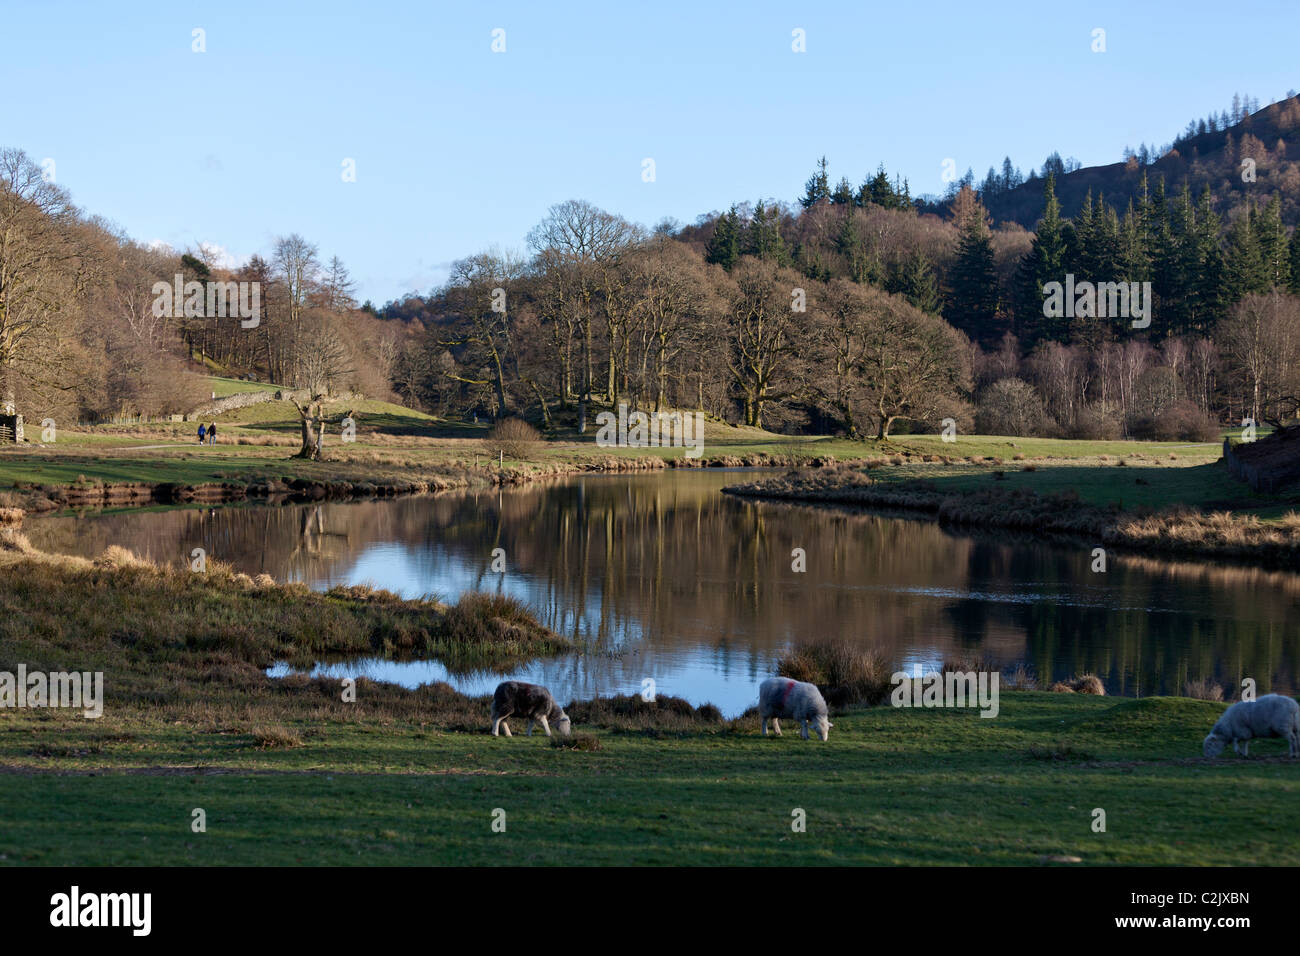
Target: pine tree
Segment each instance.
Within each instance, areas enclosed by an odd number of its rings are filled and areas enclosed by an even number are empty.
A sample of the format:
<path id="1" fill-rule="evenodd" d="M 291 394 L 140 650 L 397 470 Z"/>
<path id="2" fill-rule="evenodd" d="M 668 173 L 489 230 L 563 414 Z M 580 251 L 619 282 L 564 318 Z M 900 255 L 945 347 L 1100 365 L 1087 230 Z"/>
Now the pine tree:
<path id="1" fill-rule="evenodd" d="M 865 181 L 859 191 L 859 204 L 864 206 L 871 203 L 887 208 L 896 208 L 896 195 L 882 164 L 878 169 L 876 175 Z"/>
<path id="2" fill-rule="evenodd" d="M 755 207 L 752 219 L 746 232 L 746 240 L 742 247 L 746 253 L 761 259 L 783 265 L 788 264 L 788 256 L 780 230 L 780 212 L 775 208 L 769 209 L 761 199 Z"/>
<path id="3" fill-rule="evenodd" d="M 1072 222 L 1073 234 L 1067 247 L 1065 267 L 1067 272 L 1074 272 L 1078 280 L 1096 281 L 1097 275 L 1096 264 L 1093 260 L 1095 245 L 1093 235 L 1096 227 L 1092 194 L 1090 189 L 1086 194 L 1079 213 Z"/>
<path id="4" fill-rule="evenodd" d="M 986 202 L 996 198 L 1000 195 L 1001 189 L 1001 185 L 994 167 L 990 166 L 984 181 L 980 188 L 979 193 L 981 199 Z"/>
<path id="5" fill-rule="evenodd" d="M 1161 329 L 1169 334 L 1182 334 L 1190 329 L 1196 308 L 1195 295 L 1195 282 L 1200 270 L 1200 251 L 1197 241 L 1195 211 L 1188 188 L 1185 184 L 1172 205 L 1167 242 L 1164 252 L 1165 258 L 1162 263 L 1164 284 L 1161 288 Z"/>
<path id="6" fill-rule="evenodd" d="M 1019 186 L 1022 181 L 1022 176 L 1019 170 L 1014 168 L 1009 156 L 1005 157 L 1002 165 L 1001 180 L 1001 186 L 1004 193 L 1009 192 Z"/>
<path id="7" fill-rule="evenodd" d="M 1257 216 L 1253 203 L 1247 213 L 1238 216 L 1230 228 L 1227 238 L 1227 248 L 1225 270 L 1225 282 L 1228 301 L 1234 302 L 1251 293 L 1268 291 L 1270 285 L 1256 232 Z"/>
<path id="8" fill-rule="evenodd" d="M 868 266 L 865 243 L 858 227 L 858 221 L 853 209 L 848 209 L 843 217 L 836 239 L 836 251 L 848 263 L 850 277 L 857 282 L 866 281 Z"/>
<path id="9" fill-rule="evenodd" d="M 1119 219 L 1114 209 L 1105 203 L 1104 196 L 1099 195 L 1091 239 L 1091 249 L 1089 257 L 1093 268 L 1100 281 L 1118 281 L 1121 274 L 1121 255 Z"/>
<path id="10" fill-rule="evenodd" d="M 1260 249 L 1261 259 L 1266 277 L 1271 287 L 1286 289 L 1290 282 L 1290 253 L 1286 227 L 1282 220 L 1280 195 L 1274 194 L 1266 208 L 1260 213 L 1257 224 L 1257 232 Z"/>
<path id="11" fill-rule="evenodd" d="M 714 232 L 706 245 L 705 258 L 710 263 L 721 265 L 727 272 L 731 269 L 740 256 L 740 244 L 741 224 L 736 207 L 733 203 L 728 212 L 719 217 L 715 225 Z"/>
<path id="12" fill-rule="evenodd" d="M 958 218 L 959 242 L 956 257 L 949 276 L 950 293 L 944 315 L 951 324 L 967 333 L 972 339 L 985 343 L 995 342 L 1005 332 L 996 324 L 999 298 L 997 278 L 987 212 L 969 185 L 964 185 L 958 194 L 955 204 Z"/>
<path id="13" fill-rule="evenodd" d="M 830 195 L 830 203 L 843 206 L 852 206 L 855 202 L 855 195 L 853 187 L 846 177 L 842 177 L 838 184 Z"/>
<path id="14" fill-rule="evenodd" d="M 1290 288 L 1293 293 L 1300 295 L 1300 227 L 1290 237 Z"/>
<path id="15" fill-rule="evenodd" d="M 1205 333 L 1223 314 L 1225 302 L 1224 258 L 1220 244 L 1221 221 L 1213 208 L 1213 197 L 1208 184 L 1202 192 L 1196 208 L 1195 220 L 1198 272 L 1191 278 L 1194 294 L 1190 320 L 1191 327 Z"/>
<path id="16" fill-rule="evenodd" d="M 889 277 L 885 284 L 885 290 L 902 296 L 918 309 L 934 314 L 939 314 L 942 302 L 942 298 L 937 278 L 928 259 L 922 251 L 918 250 L 900 264 L 890 270 Z"/>
<path id="17" fill-rule="evenodd" d="M 901 180 L 896 176 L 893 189 L 895 208 L 902 210 L 911 210 L 913 207 L 913 201 L 910 192 L 910 185 L 908 179 L 904 177 Z"/>
<path id="18" fill-rule="evenodd" d="M 826 157 L 824 155 L 818 162 L 816 171 L 806 182 L 805 195 L 800 201 L 803 208 L 809 208 L 820 202 L 829 200 L 831 196 Z"/>
<path id="19" fill-rule="evenodd" d="M 1118 265 L 1120 274 L 1125 282 L 1144 281 L 1149 280 L 1149 263 L 1146 256 L 1143 240 L 1143 233 L 1139 214 L 1131 199 L 1120 227 Z"/>
<path id="20" fill-rule="evenodd" d="M 1044 295 L 1042 286 L 1051 281 L 1064 282 L 1066 269 L 1067 238 L 1060 215 L 1059 202 L 1055 195 L 1055 176 L 1049 175 L 1044 182 L 1044 213 L 1038 225 L 1030 249 L 1020 263 L 1018 274 L 1017 319 L 1020 327 L 1017 333 L 1025 344 L 1030 345 L 1041 337 L 1053 337 L 1064 340 L 1065 335 L 1065 320 L 1046 319 L 1043 314 Z"/>

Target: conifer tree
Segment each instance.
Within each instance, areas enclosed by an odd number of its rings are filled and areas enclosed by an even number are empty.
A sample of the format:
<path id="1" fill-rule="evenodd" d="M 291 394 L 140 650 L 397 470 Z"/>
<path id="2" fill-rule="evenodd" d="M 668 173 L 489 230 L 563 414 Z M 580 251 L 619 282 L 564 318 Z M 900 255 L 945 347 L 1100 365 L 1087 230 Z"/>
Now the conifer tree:
<path id="1" fill-rule="evenodd" d="M 1221 222 L 1213 207 L 1213 197 L 1208 184 L 1202 191 L 1195 213 L 1197 273 L 1191 277 L 1193 297 L 1190 319 L 1191 328 L 1205 333 L 1222 315 L 1225 307 L 1224 270 L 1224 259 L 1220 243 Z"/>
<path id="2" fill-rule="evenodd" d="M 917 308 L 928 313 L 939 314 L 942 303 L 942 298 L 937 278 L 929 261 L 922 251 L 917 250 L 900 264 L 890 270 L 890 274 L 885 286 L 887 291 L 901 295 Z"/>
<path id="3" fill-rule="evenodd" d="M 1290 238 L 1290 288 L 1293 293 L 1300 294 L 1300 228 L 1297 228 Z"/>
<path id="4" fill-rule="evenodd" d="M 745 253 L 781 265 L 788 264 L 788 256 L 780 230 L 780 214 L 778 209 L 767 207 L 763 201 L 759 200 L 755 207 L 742 247 Z"/>
<path id="5" fill-rule="evenodd" d="M 1247 294 L 1267 292 L 1270 286 L 1256 230 L 1257 216 L 1253 203 L 1245 214 L 1239 215 L 1230 228 L 1228 232 L 1225 273 L 1227 297 L 1230 302 L 1235 302 Z"/>
<path id="6" fill-rule="evenodd" d="M 1260 249 L 1261 260 L 1265 276 L 1271 287 L 1286 289 L 1290 282 L 1290 253 L 1286 227 L 1282 220 L 1280 194 L 1274 194 L 1267 206 L 1259 215 L 1257 222 L 1257 232 Z"/>
<path id="7" fill-rule="evenodd" d="M 963 185 L 955 202 L 959 240 L 957 254 L 949 276 L 950 293 L 944 314 L 948 321 L 977 341 L 991 343 L 1000 338 L 1004 330 L 996 326 L 999 297 L 998 286 L 987 213 L 969 185 Z"/>
<path id="8" fill-rule="evenodd" d="M 828 201 L 831 197 L 831 191 L 828 174 L 826 157 L 824 155 L 818 162 L 816 171 L 807 181 L 805 187 L 805 195 L 800 201 L 803 208 L 809 208 L 823 201 Z"/>
<path id="9" fill-rule="evenodd" d="M 1049 175 L 1044 182 L 1044 213 L 1038 224 L 1030 249 L 1021 261 L 1018 273 L 1017 319 L 1020 326 L 1017 334 L 1029 344 L 1044 336 L 1065 339 L 1065 320 L 1047 320 L 1043 314 L 1044 293 L 1043 286 L 1050 281 L 1064 282 L 1066 269 L 1067 235 L 1060 214 L 1059 202 L 1055 194 L 1055 175 Z"/>
<path id="10" fill-rule="evenodd" d="M 1131 282 L 1149 280 L 1149 265 L 1143 241 L 1143 232 L 1140 215 L 1130 199 L 1119 233 L 1119 269 L 1123 280 Z"/>
<path id="11" fill-rule="evenodd" d="M 714 231 L 706 246 L 705 259 L 710 263 L 721 265 L 727 272 L 731 269 L 740 256 L 741 223 L 734 203 L 728 212 L 719 217 L 715 225 Z"/>
<path id="12" fill-rule="evenodd" d="M 843 206 L 852 206 L 855 202 L 855 195 L 853 187 L 846 177 L 842 177 L 829 197 L 832 204 Z"/>

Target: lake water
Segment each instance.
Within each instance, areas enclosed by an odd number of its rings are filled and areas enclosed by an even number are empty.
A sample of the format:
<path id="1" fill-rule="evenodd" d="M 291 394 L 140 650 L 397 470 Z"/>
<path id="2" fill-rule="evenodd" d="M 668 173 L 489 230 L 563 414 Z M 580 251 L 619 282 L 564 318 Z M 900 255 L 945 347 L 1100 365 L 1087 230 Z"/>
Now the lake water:
<path id="1" fill-rule="evenodd" d="M 1050 545 L 1031 538 L 953 533 L 931 522 L 844 510 L 738 500 L 720 493 L 722 486 L 753 479 L 751 472 L 710 470 L 585 476 L 499 491 L 340 503 L 238 506 L 30 518 L 23 528 L 36 548 L 92 556 L 115 543 L 156 561 L 187 565 L 193 547 L 247 572 L 326 587 L 367 582 L 407 596 L 434 595 L 450 601 L 466 590 L 501 591 L 523 599 L 547 625 L 580 641 L 582 653 L 519 667 L 508 676 L 547 684 L 564 703 L 573 698 L 638 692 L 652 678 L 658 692 L 716 704 L 732 716 L 756 701 L 756 683 L 773 672 L 781 652 L 798 641 L 836 636 L 876 648 L 901 669 L 934 667 L 952 655 L 986 656 L 1007 669 L 1023 663 L 1042 679 L 1093 671 L 1117 694 L 1181 693 L 1187 680 L 1208 677 L 1228 686 L 1252 676 L 1262 690 L 1293 690 L 1300 639 L 1300 574 L 1111 554 L 1107 573 L 1093 573 L 1090 545 Z M 320 668 L 325 673 L 415 684 L 442 679 L 469 693 L 490 693 L 501 674 L 450 674 L 437 663 L 366 660 Z M 492 573 L 493 549 L 504 549 L 506 572 Z M 794 548 L 806 551 L 806 572 L 791 570 Z"/>

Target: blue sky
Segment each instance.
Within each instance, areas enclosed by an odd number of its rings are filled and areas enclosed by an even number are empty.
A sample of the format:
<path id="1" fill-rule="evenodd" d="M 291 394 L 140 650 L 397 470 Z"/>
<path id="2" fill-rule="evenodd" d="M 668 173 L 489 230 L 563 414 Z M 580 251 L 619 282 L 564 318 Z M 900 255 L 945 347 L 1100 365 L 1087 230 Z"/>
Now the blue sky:
<path id="1" fill-rule="evenodd" d="M 735 201 L 768 197 L 794 201 L 818 156 L 856 183 L 880 164 L 909 178 L 914 193 L 940 192 L 944 158 L 981 176 L 1007 154 L 1026 171 L 1055 149 L 1088 165 L 1117 161 L 1125 145 L 1168 143 L 1193 118 L 1227 107 L 1235 90 L 1269 101 L 1300 85 L 1295 69 L 1300 7 L 1295 1 L 1133 3 L 764 3 L 540 4 L 401 2 L 68 3 L 6 0 L 4 57 L 0 59 L 0 143 L 55 162 L 56 177 L 81 206 L 121 225 L 132 237 L 184 246 L 212 242 L 238 259 L 269 250 L 275 236 L 297 231 L 350 266 L 362 297 L 381 302 L 442 281 L 449 261 L 493 245 L 522 250 L 526 233 L 554 202 L 581 197 L 648 226 L 667 216 L 685 222 Z M 1092 30 L 1106 29 L 1106 53 L 1092 53 Z M 193 29 L 205 30 L 206 53 L 191 52 Z M 806 31 L 806 53 L 790 49 L 795 28 Z M 505 29 L 505 53 L 490 49 L 495 28 Z M 344 159 L 356 161 L 356 182 L 342 181 Z M 641 178 L 645 158 L 655 161 L 655 182 Z"/>

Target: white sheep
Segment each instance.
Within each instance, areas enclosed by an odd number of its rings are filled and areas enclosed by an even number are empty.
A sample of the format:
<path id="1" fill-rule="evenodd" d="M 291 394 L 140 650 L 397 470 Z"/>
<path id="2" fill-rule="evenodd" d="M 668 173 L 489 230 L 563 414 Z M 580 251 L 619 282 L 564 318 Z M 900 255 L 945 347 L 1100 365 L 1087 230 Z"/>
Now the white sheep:
<path id="1" fill-rule="evenodd" d="M 833 725 L 828 719 L 827 705 L 816 685 L 787 678 L 775 677 L 764 681 L 759 688 L 759 707 L 762 720 L 762 733 L 766 737 L 768 720 L 771 720 L 776 735 L 781 736 L 779 720 L 784 717 L 802 722 L 801 737 L 809 740 L 809 722 L 814 723 L 820 739 L 826 742 L 829 730 Z"/>
<path id="2" fill-rule="evenodd" d="M 1232 743 L 1235 751 L 1247 756 L 1250 739 L 1281 736 L 1287 739 L 1291 758 L 1300 755 L 1300 704 L 1290 697 L 1276 694 L 1267 694 L 1254 701 L 1241 701 L 1230 706 L 1220 717 L 1204 741 L 1204 755 L 1212 758 L 1222 752 L 1227 743 Z"/>
<path id="3" fill-rule="evenodd" d="M 491 711 L 491 733 L 495 736 L 499 735 L 498 729 L 504 730 L 507 737 L 512 735 L 505 718 L 515 715 L 528 718 L 527 735 L 531 735 L 534 722 L 540 723 L 547 736 L 552 736 L 548 720 L 555 720 L 559 731 L 564 737 L 571 733 L 571 719 L 555 701 L 549 690 L 542 686 L 523 682 L 509 681 L 499 684 L 495 691 Z"/>

